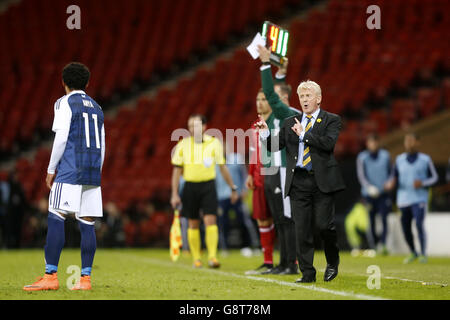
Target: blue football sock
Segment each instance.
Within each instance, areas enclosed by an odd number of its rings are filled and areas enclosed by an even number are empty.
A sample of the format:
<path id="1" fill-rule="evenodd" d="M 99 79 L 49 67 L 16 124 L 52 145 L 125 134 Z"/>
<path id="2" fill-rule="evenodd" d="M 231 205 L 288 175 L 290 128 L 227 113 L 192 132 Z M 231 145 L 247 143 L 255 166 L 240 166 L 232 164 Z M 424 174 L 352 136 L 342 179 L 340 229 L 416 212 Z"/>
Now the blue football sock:
<path id="1" fill-rule="evenodd" d="M 48 214 L 48 228 L 45 247 L 44 247 L 46 266 L 45 273 L 52 273 L 57 272 L 57 269 L 61 253 L 64 246 L 65 240 L 64 219 L 50 212 Z"/>
<path id="2" fill-rule="evenodd" d="M 93 263 L 93 261 L 96 249 L 96 239 L 95 228 L 93 224 L 88 224 L 83 222 L 79 222 L 79 224 L 81 235 L 81 257 L 82 267 L 81 274 L 82 276 L 86 275 L 90 275 Z"/>

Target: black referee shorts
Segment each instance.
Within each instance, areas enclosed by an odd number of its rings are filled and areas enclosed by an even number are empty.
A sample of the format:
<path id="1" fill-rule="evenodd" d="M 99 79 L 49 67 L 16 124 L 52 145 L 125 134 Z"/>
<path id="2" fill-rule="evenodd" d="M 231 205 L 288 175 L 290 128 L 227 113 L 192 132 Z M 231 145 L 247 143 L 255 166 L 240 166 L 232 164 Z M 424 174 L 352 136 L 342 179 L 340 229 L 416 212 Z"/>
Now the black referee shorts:
<path id="1" fill-rule="evenodd" d="M 212 180 L 204 182 L 185 182 L 181 198 L 182 202 L 182 206 L 181 215 L 189 219 L 200 219 L 200 210 L 205 214 L 210 214 L 217 215 L 218 205 L 217 194 L 216 189 L 215 180 Z"/>

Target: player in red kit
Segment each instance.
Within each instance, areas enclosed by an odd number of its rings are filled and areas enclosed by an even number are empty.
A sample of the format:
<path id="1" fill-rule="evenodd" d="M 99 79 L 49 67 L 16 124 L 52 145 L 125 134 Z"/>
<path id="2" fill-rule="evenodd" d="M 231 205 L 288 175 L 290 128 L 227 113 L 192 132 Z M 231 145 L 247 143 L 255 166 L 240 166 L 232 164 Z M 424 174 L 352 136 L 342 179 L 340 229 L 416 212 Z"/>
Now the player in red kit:
<path id="1" fill-rule="evenodd" d="M 252 130 L 251 140 L 250 142 L 251 150 L 249 172 L 246 183 L 247 188 L 253 190 L 253 218 L 257 220 L 258 228 L 259 226 L 260 241 L 264 256 L 263 264 L 255 270 L 247 271 L 246 274 L 259 274 L 269 272 L 273 267 L 273 250 L 275 238 L 275 230 L 271 213 L 265 196 L 264 187 L 264 179 L 262 175 L 262 171 L 264 167 L 261 161 L 261 152 L 259 134 L 257 130 Z M 270 116 L 272 111 L 265 97 L 264 93 L 260 90 L 257 95 L 256 103 L 257 105 L 257 113 L 263 117 Z M 254 123 L 251 128 L 254 129 Z"/>

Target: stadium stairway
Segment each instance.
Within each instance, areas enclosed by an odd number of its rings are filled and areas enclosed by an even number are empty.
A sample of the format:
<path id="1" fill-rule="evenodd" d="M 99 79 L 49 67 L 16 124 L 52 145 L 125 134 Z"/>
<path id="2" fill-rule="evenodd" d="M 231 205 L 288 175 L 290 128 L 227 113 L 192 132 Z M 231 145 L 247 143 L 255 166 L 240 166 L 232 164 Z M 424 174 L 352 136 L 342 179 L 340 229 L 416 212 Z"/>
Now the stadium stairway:
<path id="1" fill-rule="evenodd" d="M 354 155 L 365 147 L 365 140 L 368 133 L 378 133 L 390 146 L 392 137 L 403 136 L 405 132 L 419 128 L 422 123 L 434 119 L 438 119 L 445 116 L 450 108 L 450 76 L 448 70 L 443 73 L 442 69 L 432 74 L 428 74 L 425 78 L 417 73 L 406 90 L 399 91 L 394 88 L 390 89 L 383 99 L 364 103 L 359 112 L 344 117 L 345 121 L 344 128 L 340 136 L 336 152 L 342 156 Z M 445 166 L 448 161 L 447 157 L 449 153 L 440 153 L 436 150 L 429 149 L 437 164 Z M 438 126 L 434 129 L 446 132 L 446 126 Z M 403 145 L 393 148 L 394 154 L 402 149 Z M 429 146 L 433 145 L 425 143 Z"/>
<path id="2" fill-rule="evenodd" d="M 397 129 L 385 136 L 381 140 L 381 144 L 390 151 L 393 158 L 404 151 L 404 137 L 405 133 L 411 131 L 417 133 L 420 137 L 421 144 L 420 148 L 421 152 L 428 154 L 432 158 L 434 163 L 443 166 L 447 165 L 450 157 L 450 108 L 447 108 L 428 117 L 423 120 L 406 127 Z"/>

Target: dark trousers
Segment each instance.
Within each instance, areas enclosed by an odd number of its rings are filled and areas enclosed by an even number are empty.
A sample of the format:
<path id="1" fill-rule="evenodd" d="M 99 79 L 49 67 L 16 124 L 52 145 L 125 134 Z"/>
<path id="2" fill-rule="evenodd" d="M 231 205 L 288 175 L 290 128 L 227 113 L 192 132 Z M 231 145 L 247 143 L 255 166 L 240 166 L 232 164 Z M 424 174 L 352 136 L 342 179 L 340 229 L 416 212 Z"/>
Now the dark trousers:
<path id="1" fill-rule="evenodd" d="M 336 267 L 339 263 L 339 250 L 337 246 L 337 236 L 334 221 L 335 212 L 334 201 L 334 194 L 329 194 L 321 192 L 316 183 L 314 175 L 303 169 L 296 169 L 294 175 L 290 194 L 292 213 L 295 224 L 295 228 L 297 247 L 297 256 L 300 269 L 304 277 L 315 277 L 316 271 L 313 265 L 314 253 L 314 242 L 313 235 L 314 227 L 317 226 L 320 232 L 320 236 L 324 242 L 324 248 L 327 264 Z"/>
<path id="2" fill-rule="evenodd" d="M 401 218 L 401 223 L 404 236 L 409 248 L 411 252 L 417 255 L 416 248 L 415 250 L 414 240 L 412 232 L 412 220 L 415 219 L 416 226 L 420 244 L 421 248 L 421 254 L 425 256 L 426 254 L 426 235 L 424 226 L 425 212 L 426 203 L 418 203 L 410 206 L 401 208 L 402 215 Z"/>
<path id="3" fill-rule="evenodd" d="M 273 219 L 280 247 L 280 267 L 295 267 L 296 261 L 296 254 L 295 231 L 294 223 L 293 219 L 289 218 L 284 215 L 285 210 L 284 206 L 280 173 L 279 169 L 276 174 L 264 176 L 264 188 L 265 194 Z"/>
<path id="4" fill-rule="evenodd" d="M 295 230 L 295 226 L 294 221 L 290 219 L 283 223 L 279 224 L 275 224 L 276 229 L 280 244 L 280 266 L 285 267 L 294 267 L 296 263 L 296 249 Z"/>
<path id="5" fill-rule="evenodd" d="M 241 247 L 251 247 L 249 246 L 257 247 L 257 238 L 255 237 L 252 238 L 252 231 L 256 236 L 256 229 L 255 231 L 250 217 L 246 215 L 244 211 L 243 204 L 240 198 L 236 203 L 232 204 L 230 198 L 226 198 L 228 199 L 219 200 L 219 207 L 223 211 L 218 215 L 219 238 L 219 247 L 223 250 L 229 249 L 228 237 L 230 228 L 229 213 L 231 209 L 235 211 L 237 220 L 241 230 L 242 242 Z"/>
<path id="6" fill-rule="evenodd" d="M 386 243 L 386 239 L 388 230 L 387 219 L 389 213 L 391 209 L 391 201 L 388 194 L 383 193 L 377 198 L 365 197 L 366 201 L 370 204 L 370 209 L 369 214 L 370 218 L 371 232 L 374 244 L 376 250 L 376 246 L 380 241 L 384 246 Z M 376 231 L 376 215 L 380 213 L 382 220 L 382 232 L 380 237 Z"/>

